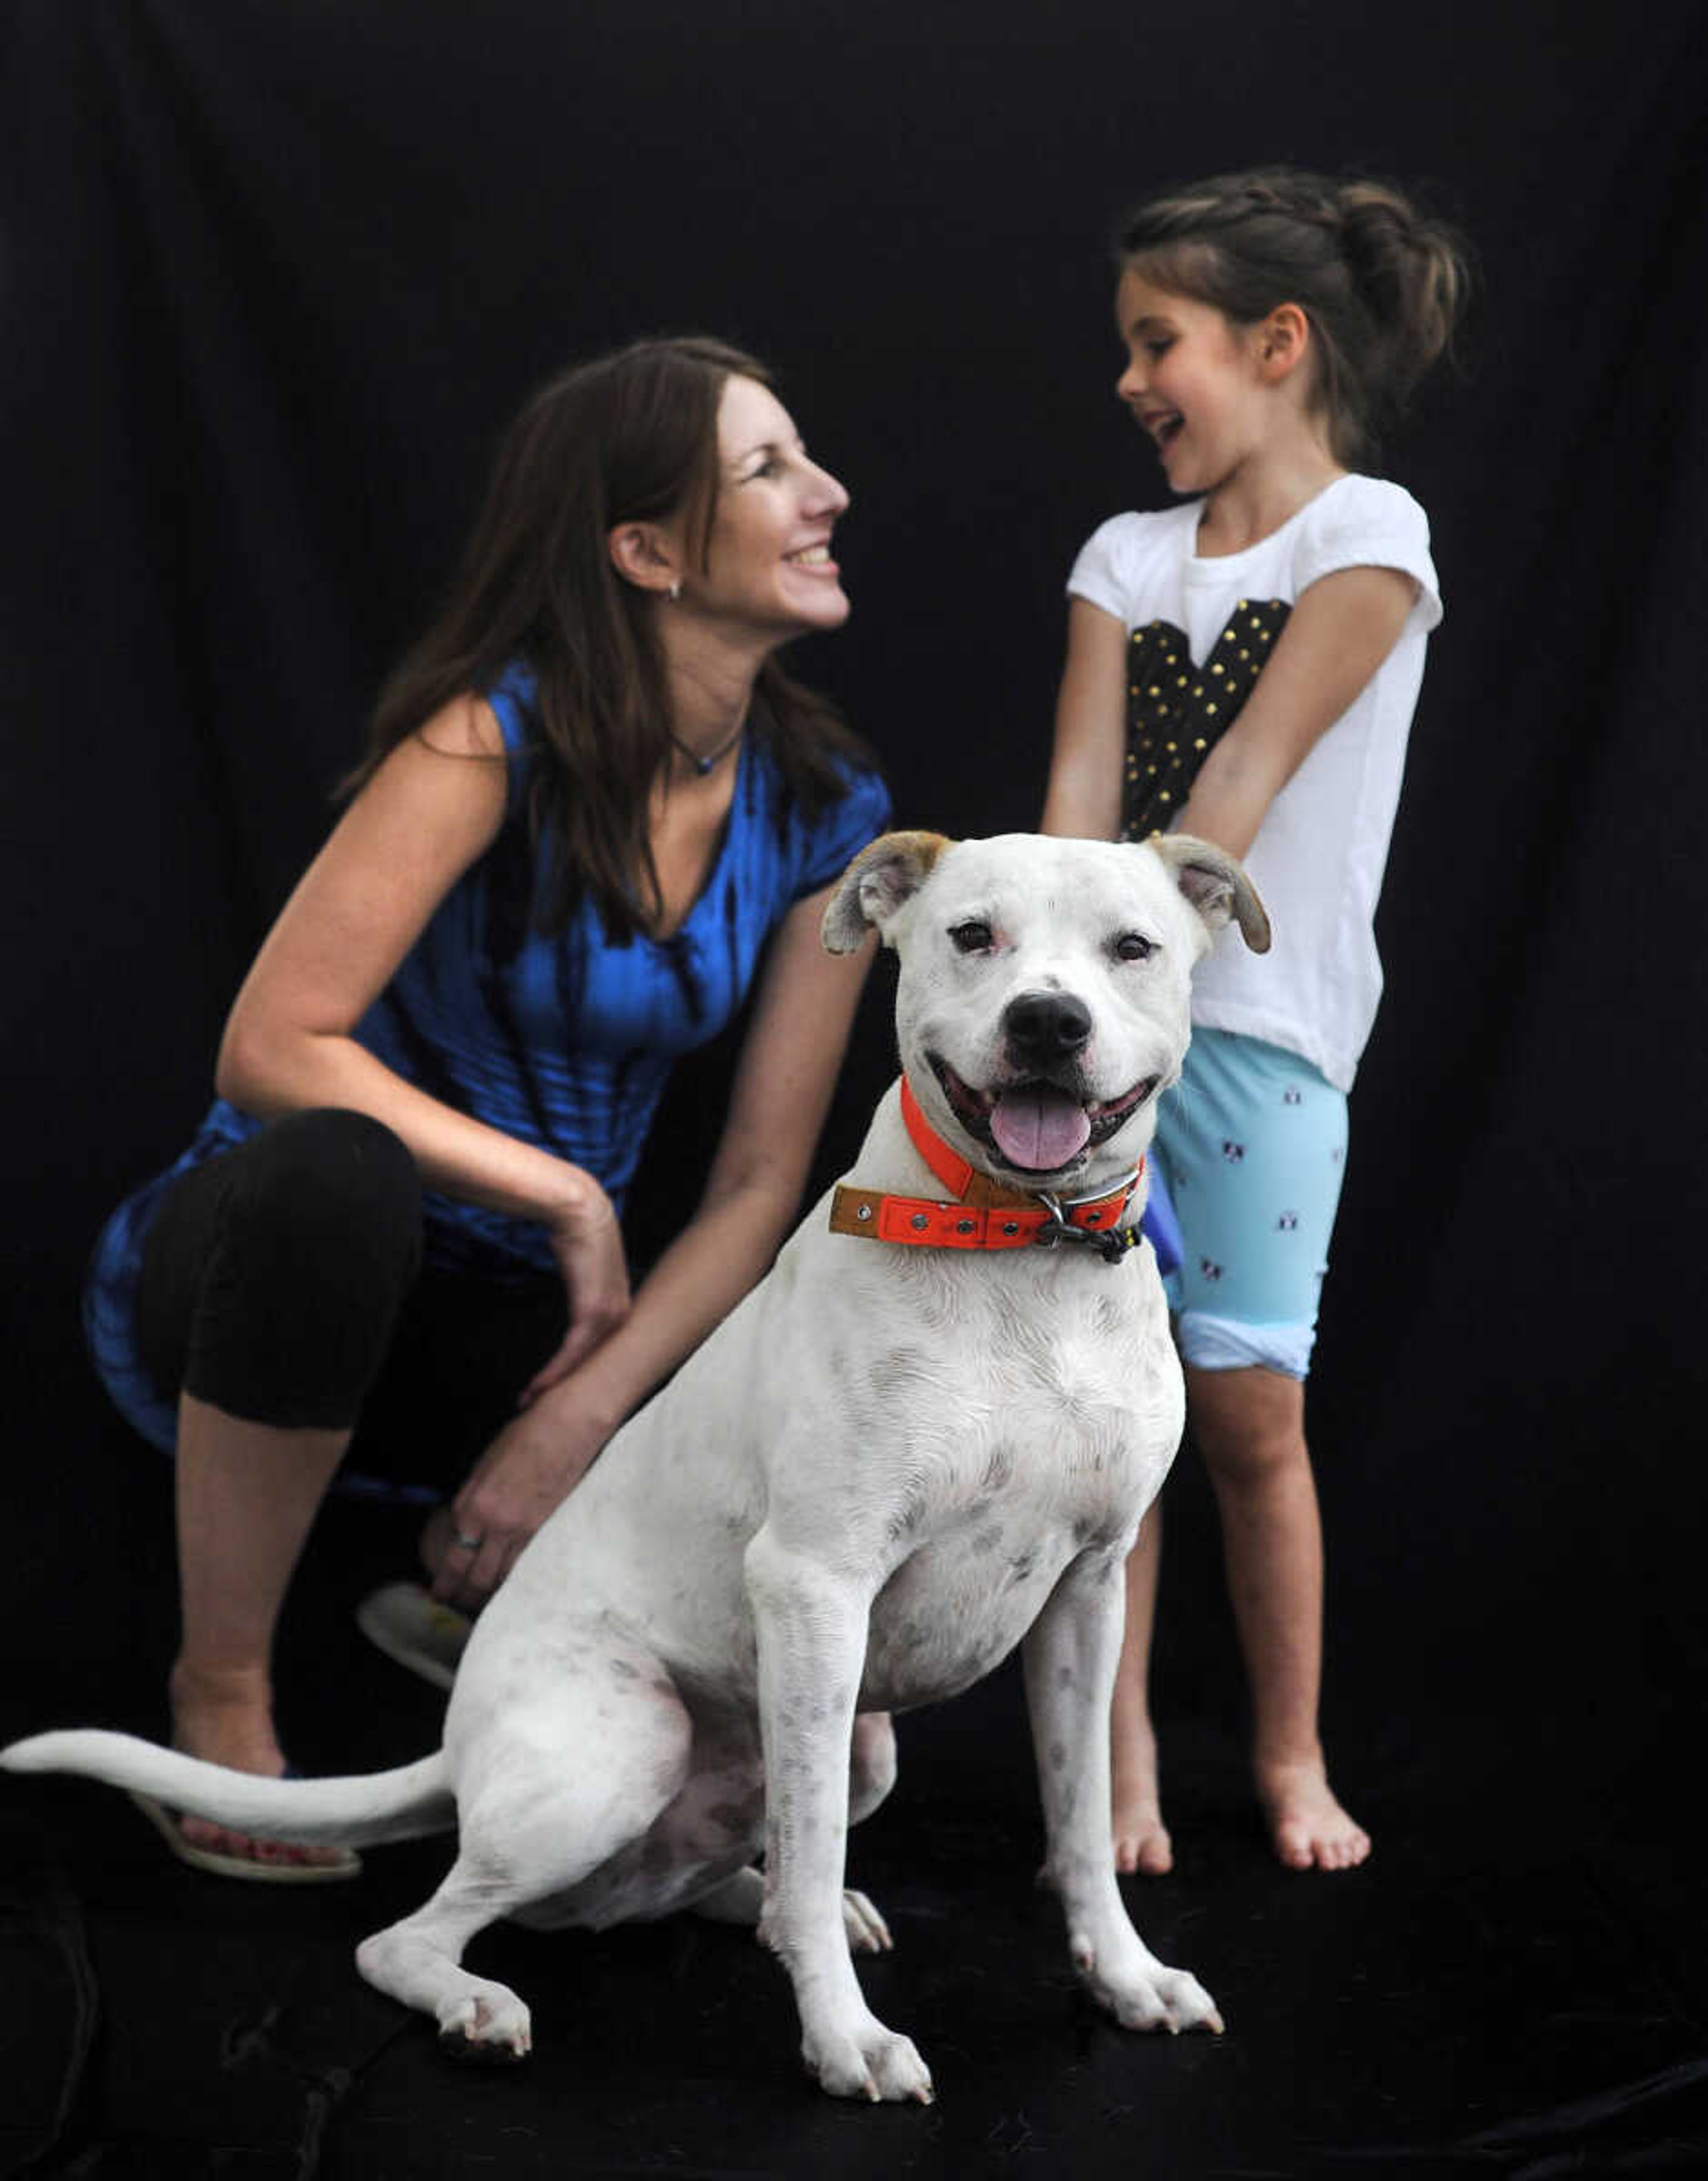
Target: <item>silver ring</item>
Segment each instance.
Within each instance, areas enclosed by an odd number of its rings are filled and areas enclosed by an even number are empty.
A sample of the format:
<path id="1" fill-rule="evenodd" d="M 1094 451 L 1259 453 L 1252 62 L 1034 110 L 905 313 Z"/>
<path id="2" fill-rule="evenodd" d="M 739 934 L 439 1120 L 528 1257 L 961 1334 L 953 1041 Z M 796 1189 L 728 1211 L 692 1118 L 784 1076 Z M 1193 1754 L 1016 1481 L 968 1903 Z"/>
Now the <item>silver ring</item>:
<path id="1" fill-rule="evenodd" d="M 484 1540 L 482 1536 L 471 1537 L 457 1531 L 454 1535 L 453 1543 L 459 1549 L 470 1553 L 477 1552 Z"/>

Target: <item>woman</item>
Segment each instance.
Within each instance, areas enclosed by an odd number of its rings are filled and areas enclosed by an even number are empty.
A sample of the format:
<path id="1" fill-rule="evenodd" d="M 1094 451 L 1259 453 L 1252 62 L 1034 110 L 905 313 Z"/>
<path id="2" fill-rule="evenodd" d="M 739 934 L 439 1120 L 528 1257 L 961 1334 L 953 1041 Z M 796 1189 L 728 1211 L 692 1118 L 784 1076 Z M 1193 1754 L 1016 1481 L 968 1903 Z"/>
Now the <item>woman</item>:
<path id="1" fill-rule="evenodd" d="M 621 1421 L 760 1277 L 794 1213 L 846 1041 L 864 968 L 824 952 L 817 929 L 829 883 L 887 818 L 887 798 L 857 743 L 774 662 L 789 638 L 840 626 L 849 610 L 829 544 L 848 495 L 807 454 L 758 363 L 718 342 L 645 341 L 569 373 L 536 396 L 510 430 L 449 607 L 387 686 L 350 808 L 280 914 L 232 1009 L 218 1061 L 216 1103 L 185 1157 L 121 1206 L 98 1245 L 86 1310 L 96 1360 L 121 1407 L 157 1443 L 175 1445 L 183 1632 L 169 1686 L 176 1746 L 260 1774 L 285 1769 L 273 1723 L 270 1653 L 279 1604 L 316 1510 L 340 1467 L 436 1477 L 450 1496 L 421 1544 L 437 1595 L 477 1608 Z M 642 1139 L 674 1055 L 715 1035 L 758 981 L 728 1117 L 697 1208 L 632 1298 L 618 1217 Z M 354 1875 L 353 1855 L 271 1845 L 152 1808 L 174 1853 L 227 1875 L 304 1879 Z"/>

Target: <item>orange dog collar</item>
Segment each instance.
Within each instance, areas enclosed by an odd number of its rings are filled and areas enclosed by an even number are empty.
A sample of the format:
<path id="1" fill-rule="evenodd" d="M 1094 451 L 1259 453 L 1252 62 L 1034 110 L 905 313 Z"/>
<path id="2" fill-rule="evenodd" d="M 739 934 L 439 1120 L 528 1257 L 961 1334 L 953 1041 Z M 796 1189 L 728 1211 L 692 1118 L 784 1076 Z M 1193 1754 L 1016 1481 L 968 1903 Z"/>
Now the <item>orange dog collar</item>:
<path id="1" fill-rule="evenodd" d="M 1121 1226 L 1121 1217 L 1145 1167 L 1143 1160 L 1115 1190 L 1091 1199 L 1064 1201 L 1049 1190 L 1028 1193 L 1007 1190 L 976 1169 L 933 1130 L 904 1076 L 900 1090 L 902 1116 L 911 1140 L 934 1175 L 950 1194 L 950 1201 L 913 1198 L 839 1184 L 833 1192 L 829 1223 L 832 1232 L 906 1245 L 974 1251 L 991 1251 L 1066 1242 L 1094 1245 L 1108 1262 L 1116 1262 L 1141 1240 L 1138 1229 Z"/>

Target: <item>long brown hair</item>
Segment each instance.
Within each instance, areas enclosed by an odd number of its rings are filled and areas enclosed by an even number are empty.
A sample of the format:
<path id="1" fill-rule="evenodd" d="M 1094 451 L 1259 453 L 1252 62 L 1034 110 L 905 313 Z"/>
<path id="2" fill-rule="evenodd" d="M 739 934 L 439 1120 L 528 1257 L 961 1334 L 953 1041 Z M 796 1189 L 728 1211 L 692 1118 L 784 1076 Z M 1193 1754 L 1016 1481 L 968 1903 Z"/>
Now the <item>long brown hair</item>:
<path id="1" fill-rule="evenodd" d="M 1318 362 L 1311 400 L 1326 421 L 1334 456 L 1347 466 L 1374 444 L 1379 428 L 1393 419 L 1428 368 L 1448 345 L 1468 293 L 1471 261 L 1464 240 L 1390 184 L 1360 179 L 1336 179 L 1287 167 L 1267 167 L 1218 177 L 1154 196 L 1126 217 L 1116 233 L 1116 261 L 1173 293 L 1209 305 L 1237 326 L 1254 325 L 1285 302 L 1303 309 L 1316 336 Z"/>
<path id="2" fill-rule="evenodd" d="M 537 743 L 532 771 L 534 838 L 556 848 L 537 912 L 543 929 L 559 931 L 584 898 L 596 903 L 614 944 L 636 936 L 660 901 L 647 825 L 650 788 L 672 753 L 666 673 L 649 596 L 617 574 L 606 548 L 608 531 L 624 523 L 685 516 L 691 548 L 704 565 L 720 485 L 717 416 L 725 380 L 736 375 L 771 384 L 771 374 L 752 356 L 710 337 L 643 340 L 571 368 L 539 389 L 504 433 L 484 502 L 442 612 L 388 678 L 377 702 L 365 759 L 344 786 L 358 789 L 391 749 L 460 694 L 488 688 L 508 664 L 521 660 L 533 671 Z M 756 677 L 750 726 L 771 749 L 791 798 L 813 815 L 845 791 L 846 766 L 873 761 L 824 701 L 804 690 L 769 657 Z"/>

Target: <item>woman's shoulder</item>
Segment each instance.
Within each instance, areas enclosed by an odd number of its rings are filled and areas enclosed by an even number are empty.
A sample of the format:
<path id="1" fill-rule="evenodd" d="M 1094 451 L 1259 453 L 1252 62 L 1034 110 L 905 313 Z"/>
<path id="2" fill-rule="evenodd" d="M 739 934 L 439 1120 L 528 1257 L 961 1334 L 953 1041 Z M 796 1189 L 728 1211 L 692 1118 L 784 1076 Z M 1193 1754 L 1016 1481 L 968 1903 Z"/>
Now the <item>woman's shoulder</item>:
<path id="1" fill-rule="evenodd" d="M 439 754 L 481 762 L 504 773 L 505 821 L 515 819 L 526 807 L 530 769 L 539 747 L 535 714 L 533 674 L 524 664 L 513 661 L 488 682 L 462 692 L 444 704 L 417 729 L 418 739 Z"/>
<path id="2" fill-rule="evenodd" d="M 855 747 L 827 752 L 825 763 L 837 786 L 829 792 L 802 798 L 791 792 L 787 773 L 767 736 L 755 737 L 747 756 L 733 818 L 751 843 L 749 853 L 768 869 L 792 899 L 835 878 L 862 847 L 888 827 L 893 813 L 890 793 L 873 755 Z"/>
<path id="3" fill-rule="evenodd" d="M 778 748 L 779 730 L 750 736 L 741 777 L 749 792 L 736 801 L 747 806 L 749 817 L 764 809 L 798 827 L 840 827 L 850 815 L 890 809 L 890 793 L 878 756 L 851 738 L 822 751 L 818 761 L 819 779 L 817 792 L 802 794 Z"/>
<path id="4" fill-rule="evenodd" d="M 466 758 L 503 759 L 511 753 L 514 727 L 506 721 L 492 693 L 483 693 L 471 690 L 453 698 L 422 723 L 417 732 L 421 740 L 439 754 Z"/>
<path id="5" fill-rule="evenodd" d="M 510 661 L 478 693 L 470 693 L 474 709 L 487 715 L 487 727 L 496 729 L 499 743 L 488 754 L 523 759 L 534 743 L 537 682 L 532 668 L 520 659 Z"/>
<path id="6" fill-rule="evenodd" d="M 855 829 L 868 828 L 873 832 L 883 830 L 892 814 L 892 798 L 886 781 L 874 762 L 847 756 L 839 760 L 844 779 L 844 791 L 840 801 L 837 829 L 840 834 L 851 825 Z"/>

